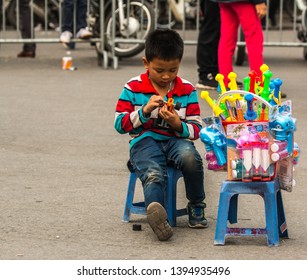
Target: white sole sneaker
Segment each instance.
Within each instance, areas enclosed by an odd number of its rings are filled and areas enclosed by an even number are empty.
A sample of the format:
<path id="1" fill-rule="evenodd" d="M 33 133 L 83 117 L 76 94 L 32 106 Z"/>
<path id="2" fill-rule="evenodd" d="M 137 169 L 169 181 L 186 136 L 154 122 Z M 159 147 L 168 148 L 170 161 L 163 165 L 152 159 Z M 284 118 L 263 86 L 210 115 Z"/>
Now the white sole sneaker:
<path id="1" fill-rule="evenodd" d="M 85 40 L 88 39 L 89 39 L 94 35 L 91 32 L 84 28 L 81 28 L 77 34 L 77 38 Z"/>
<path id="2" fill-rule="evenodd" d="M 161 204 L 156 202 L 151 202 L 147 208 L 147 216 L 148 222 L 154 232 L 160 241 L 165 241 L 169 239 L 173 234 L 173 231 L 170 225 L 168 224 L 167 219 L 167 214 L 165 209 Z"/>

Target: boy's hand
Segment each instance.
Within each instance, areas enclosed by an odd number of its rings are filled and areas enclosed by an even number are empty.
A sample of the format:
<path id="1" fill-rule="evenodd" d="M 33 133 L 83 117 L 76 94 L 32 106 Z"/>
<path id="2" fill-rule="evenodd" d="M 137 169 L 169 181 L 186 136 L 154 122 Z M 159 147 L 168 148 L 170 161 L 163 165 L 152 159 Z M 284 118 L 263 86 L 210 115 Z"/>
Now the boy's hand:
<path id="1" fill-rule="evenodd" d="M 166 104 L 164 104 L 161 108 L 159 112 L 159 116 L 160 116 L 175 130 L 179 132 L 182 132 L 182 124 L 180 118 L 178 114 L 173 107 L 172 110 L 168 110 Z"/>
<path id="2" fill-rule="evenodd" d="M 153 110 L 154 110 L 158 107 L 160 107 L 164 106 L 164 102 L 162 97 L 157 95 L 152 95 L 154 96 L 151 96 L 148 102 L 143 108 L 143 113 L 145 116 L 149 116 Z"/>

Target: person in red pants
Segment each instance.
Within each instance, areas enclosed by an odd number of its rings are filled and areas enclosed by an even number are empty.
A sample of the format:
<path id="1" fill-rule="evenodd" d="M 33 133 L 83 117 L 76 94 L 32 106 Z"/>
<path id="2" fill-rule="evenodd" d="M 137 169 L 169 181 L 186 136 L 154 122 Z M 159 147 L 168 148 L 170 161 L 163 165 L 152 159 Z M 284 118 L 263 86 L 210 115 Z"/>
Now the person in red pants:
<path id="1" fill-rule="evenodd" d="M 261 19 L 266 15 L 267 9 L 265 0 L 248 0 L 244 1 L 240 0 L 211 0 L 219 3 L 220 11 L 220 18 L 221 22 L 220 37 L 218 48 L 218 65 L 219 71 L 224 77 L 225 86 L 229 84 L 228 74 L 233 71 L 233 57 L 236 47 L 238 36 L 238 31 L 240 24 L 244 35 L 247 50 L 250 69 L 256 71 L 260 78 L 262 74 L 260 68 L 260 66 L 264 63 L 263 54 L 263 46 L 264 38 L 262 28 Z"/>

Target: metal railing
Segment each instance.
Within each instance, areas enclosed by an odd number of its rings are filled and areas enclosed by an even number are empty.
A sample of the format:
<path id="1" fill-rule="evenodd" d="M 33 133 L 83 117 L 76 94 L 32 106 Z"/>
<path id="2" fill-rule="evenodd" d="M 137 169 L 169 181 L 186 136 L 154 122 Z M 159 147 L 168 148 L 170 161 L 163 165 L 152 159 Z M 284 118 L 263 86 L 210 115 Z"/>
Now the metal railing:
<path id="1" fill-rule="evenodd" d="M 64 0 L 29 0 L 31 23 L 31 34 L 30 38 L 22 38 L 21 33 L 21 26 L 19 2 L 23 0 L 0 0 L 0 44 L 46 43 L 61 43 L 60 39 L 62 20 L 62 5 Z M 88 28 L 92 29 L 95 25 L 97 29 L 104 30 L 104 8 L 105 0 L 87 0 L 88 11 L 87 14 L 87 20 Z M 103 36 L 98 35 L 90 39 L 91 42 L 95 43 L 97 51 L 103 56 L 105 57 L 105 62 L 108 57 L 105 52 L 104 48 L 100 48 L 105 45 Z M 77 43 L 90 42 L 81 39 L 74 38 L 70 41 Z M 76 25 L 76 4 L 74 1 L 74 29 Z M 103 66 L 106 68 L 107 66 L 104 62 Z M 101 60 L 101 58 L 98 54 L 98 59 Z M 94 17 L 98 14 L 98 18 Z M 74 34 L 76 34 L 76 30 L 74 30 Z"/>

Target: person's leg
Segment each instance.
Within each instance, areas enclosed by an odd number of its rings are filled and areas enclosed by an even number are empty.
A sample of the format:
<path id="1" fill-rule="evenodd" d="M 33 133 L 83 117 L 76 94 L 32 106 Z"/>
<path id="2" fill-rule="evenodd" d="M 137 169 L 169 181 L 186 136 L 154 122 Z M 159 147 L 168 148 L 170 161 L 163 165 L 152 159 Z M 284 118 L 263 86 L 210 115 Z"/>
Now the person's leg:
<path id="1" fill-rule="evenodd" d="M 86 28 L 87 26 L 87 20 L 86 22 L 87 16 L 87 0 L 77 0 L 77 10 L 76 17 L 77 15 L 76 24 L 76 29 L 77 33 L 81 28 Z"/>
<path id="2" fill-rule="evenodd" d="M 233 57 L 236 47 L 238 36 L 239 21 L 235 12 L 233 10 L 231 5 L 235 3 L 220 3 L 221 28 L 221 34 L 218 49 L 218 59 L 219 71 L 224 77 L 225 86 L 227 87 L 228 83 L 229 83 L 228 74 L 233 71 Z"/>
<path id="3" fill-rule="evenodd" d="M 261 78 L 262 74 L 260 67 L 264 62 L 263 57 L 263 42 L 264 40 L 261 22 L 257 15 L 256 10 L 254 5 L 248 2 L 238 2 L 233 4 L 241 24 L 245 39 L 248 56 L 249 65 L 251 70 L 257 71 L 259 77 Z"/>
<path id="4" fill-rule="evenodd" d="M 141 140 L 133 146 L 130 152 L 130 160 L 137 177 L 141 180 L 144 192 L 145 204 L 147 206 L 153 202 L 157 202 L 164 206 L 164 192 L 166 188 L 166 184 L 167 180 L 166 176 L 167 170 L 167 165 L 165 156 L 159 144 L 151 138 L 148 137 Z"/>
<path id="5" fill-rule="evenodd" d="M 189 216 L 189 227 L 202 228 L 207 227 L 207 221 L 205 217 L 204 211 L 205 205 L 204 201 L 205 197 L 204 184 L 204 177 L 203 164 L 202 159 L 195 147 L 193 142 L 178 138 L 172 138 L 166 143 L 165 150 L 168 158 L 168 162 L 173 164 L 175 168 L 181 170 L 183 175 L 185 184 L 186 192 L 186 196 L 189 202 L 187 207 Z"/>
<path id="6" fill-rule="evenodd" d="M 276 13 L 279 7 L 280 3 L 280 1 L 278 0 L 270 0 L 269 3 L 269 17 L 271 24 L 273 27 L 277 25 L 276 20 Z"/>
<path id="7" fill-rule="evenodd" d="M 63 32 L 68 31 L 72 33 L 73 33 L 74 7 L 74 0 L 64 0 L 62 6 L 62 24 L 61 31 Z"/>
<path id="8" fill-rule="evenodd" d="M 167 214 L 165 208 L 163 207 L 164 203 L 164 195 L 167 183 L 167 167 L 166 158 L 161 145 L 151 138 L 147 137 L 134 145 L 130 151 L 130 161 L 135 172 L 139 179 L 141 180 L 143 187 L 145 201 L 145 205 L 147 208 L 147 220 L 152 229 L 160 241 L 168 240 L 173 234 L 172 228 L 170 226 L 167 221 Z"/>
<path id="9" fill-rule="evenodd" d="M 20 29 L 22 38 L 34 38 L 34 31 L 33 29 L 31 33 L 31 9 L 29 5 L 30 0 L 20 0 L 19 3 L 19 7 L 20 25 Z M 23 51 L 26 52 L 35 52 L 36 46 L 36 44 L 32 43 L 25 43 L 23 46 Z"/>
<path id="10" fill-rule="evenodd" d="M 204 183 L 204 175 L 202 158 L 196 149 L 193 142 L 183 139 L 177 138 L 173 138 L 168 141 L 166 149 L 167 159 L 170 164 L 174 165 L 174 167 L 182 171 L 183 176 L 185 184 L 187 198 L 190 202 L 195 203 L 203 202 L 205 198 Z"/>
<path id="11" fill-rule="evenodd" d="M 205 81 L 207 79 L 207 75 L 210 74 L 214 77 L 218 72 L 218 58 L 217 49 L 220 36 L 220 20 L 219 5 L 209 0 L 203 0 L 202 10 L 204 18 L 199 31 L 197 45 L 197 62 L 198 66 L 199 80 Z"/>

